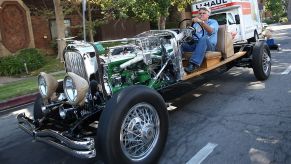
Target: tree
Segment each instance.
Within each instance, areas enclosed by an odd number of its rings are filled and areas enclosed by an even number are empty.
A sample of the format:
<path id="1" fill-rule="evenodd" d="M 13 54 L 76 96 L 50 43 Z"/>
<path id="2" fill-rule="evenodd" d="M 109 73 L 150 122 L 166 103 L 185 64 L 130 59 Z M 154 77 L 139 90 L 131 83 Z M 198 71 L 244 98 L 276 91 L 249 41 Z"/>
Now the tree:
<path id="1" fill-rule="evenodd" d="M 64 17 L 62 5 L 60 0 L 53 0 L 54 4 L 55 12 L 57 32 L 58 54 L 57 58 L 61 60 L 62 61 L 64 60 L 62 54 L 63 51 L 66 45 L 65 40 L 62 38 L 65 38 L 65 32 Z"/>
<path id="2" fill-rule="evenodd" d="M 283 4 L 282 0 L 266 0 L 266 10 L 271 12 L 273 16 L 273 18 L 277 21 L 278 21 L 280 17 L 281 17 L 284 12 L 283 8 Z"/>
<path id="3" fill-rule="evenodd" d="M 159 8 L 157 1 L 153 0 L 138 0 L 130 6 L 129 16 L 136 18 L 139 20 L 145 21 L 146 20 L 156 21 L 158 17 L 158 6 Z"/>
<path id="4" fill-rule="evenodd" d="M 180 13 L 180 21 L 184 20 L 186 18 L 185 9 L 187 6 L 187 5 L 191 5 L 192 2 L 196 2 L 196 0 L 170 0 L 172 1 L 172 5 L 177 7 L 177 8 Z M 186 22 L 185 22 L 180 26 L 184 27 L 186 26 Z"/>
<path id="5" fill-rule="evenodd" d="M 158 29 L 165 29 L 166 19 L 168 17 L 169 13 L 168 11 L 171 4 L 170 0 L 158 0 L 158 2 L 157 2 L 159 7 L 157 8 L 159 9 L 158 16 Z"/>

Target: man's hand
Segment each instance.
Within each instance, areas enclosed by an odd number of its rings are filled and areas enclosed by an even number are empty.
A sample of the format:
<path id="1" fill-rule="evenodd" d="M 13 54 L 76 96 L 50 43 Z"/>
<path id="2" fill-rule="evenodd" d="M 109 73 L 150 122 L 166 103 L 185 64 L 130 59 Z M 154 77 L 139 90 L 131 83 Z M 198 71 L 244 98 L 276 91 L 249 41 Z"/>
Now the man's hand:
<path id="1" fill-rule="evenodd" d="M 201 23 L 203 21 L 197 17 L 193 17 L 195 18 L 192 18 L 192 21 L 195 23 Z"/>

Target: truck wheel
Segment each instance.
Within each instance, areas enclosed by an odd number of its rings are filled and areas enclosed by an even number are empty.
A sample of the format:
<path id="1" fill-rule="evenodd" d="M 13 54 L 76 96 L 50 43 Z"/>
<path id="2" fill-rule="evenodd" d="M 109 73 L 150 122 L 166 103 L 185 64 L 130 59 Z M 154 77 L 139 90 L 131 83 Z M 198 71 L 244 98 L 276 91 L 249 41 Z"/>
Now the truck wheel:
<path id="1" fill-rule="evenodd" d="M 41 109 L 41 108 L 43 104 L 43 100 L 41 95 L 39 94 L 38 94 L 36 99 L 34 103 L 33 115 L 35 120 L 39 119 L 43 117 L 43 113 Z"/>
<path id="2" fill-rule="evenodd" d="M 258 80 L 266 80 L 270 76 L 271 68 L 271 56 L 269 48 L 267 44 L 263 41 L 256 43 L 253 49 L 252 56 L 252 66 L 255 76 Z"/>
<path id="3" fill-rule="evenodd" d="M 160 94 L 153 90 L 144 86 L 131 86 L 114 95 L 107 103 L 105 108 L 101 115 L 98 127 L 97 140 L 98 147 L 104 159 L 105 163 L 156 163 L 165 145 L 168 131 L 168 115 L 164 101 Z"/>

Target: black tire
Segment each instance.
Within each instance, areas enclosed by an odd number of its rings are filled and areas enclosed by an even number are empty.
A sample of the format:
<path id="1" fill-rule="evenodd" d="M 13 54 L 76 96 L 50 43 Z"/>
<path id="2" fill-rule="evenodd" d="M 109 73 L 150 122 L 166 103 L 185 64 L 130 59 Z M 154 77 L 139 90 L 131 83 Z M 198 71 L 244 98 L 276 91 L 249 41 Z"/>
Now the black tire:
<path id="1" fill-rule="evenodd" d="M 270 77 L 271 67 L 271 56 L 270 51 L 268 45 L 263 41 L 259 41 L 261 42 L 257 42 L 254 46 L 252 54 L 252 66 L 254 73 L 254 74 L 257 79 L 262 81 L 268 79 L 269 75 Z"/>
<path id="2" fill-rule="evenodd" d="M 98 127 L 97 140 L 98 149 L 100 150 L 103 159 L 105 163 L 157 163 L 166 142 L 168 130 L 168 115 L 165 103 L 161 95 L 154 90 L 144 86 L 131 86 L 114 95 L 107 103 L 104 111 L 102 112 Z M 124 145 L 129 144 L 126 146 L 136 145 L 139 147 L 143 147 L 137 145 L 142 145 L 146 148 L 140 149 L 134 154 L 129 151 L 135 150 L 134 148 L 130 149 Z M 152 126 L 150 121 L 157 123 Z M 138 152 L 139 152 L 145 153 L 138 156 Z M 147 149 L 144 152 L 143 149 Z M 145 119 L 150 118 L 152 119 Z M 129 140 L 134 139 L 136 140 Z"/>
<path id="3" fill-rule="evenodd" d="M 34 105 L 33 113 L 34 119 L 35 120 L 42 118 L 44 116 L 42 111 L 41 108 L 43 104 L 43 100 L 41 95 L 39 94 L 38 94 L 36 99 Z"/>

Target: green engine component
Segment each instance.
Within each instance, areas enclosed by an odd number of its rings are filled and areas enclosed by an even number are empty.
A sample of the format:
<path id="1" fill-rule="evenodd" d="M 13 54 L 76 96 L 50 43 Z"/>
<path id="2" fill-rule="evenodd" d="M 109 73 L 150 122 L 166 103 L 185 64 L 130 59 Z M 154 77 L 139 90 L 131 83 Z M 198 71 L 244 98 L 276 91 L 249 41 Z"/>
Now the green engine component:
<path id="1" fill-rule="evenodd" d="M 107 72 L 110 83 L 111 89 L 112 87 L 112 92 L 115 93 L 121 90 L 122 89 L 132 85 L 138 85 L 136 84 L 144 85 L 148 85 L 149 82 L 151 78 L 151 76 L 148 72 L 148 66 L 142 62 L 138 63 L 139 64 L 134 64 L 125 69 L 121 70 L 120 65 L 129 60 L 131 59 L 126 59 L 128 60 L 122 60 L 110 63 L 107 68 Z"/>
<path id="2" fill-rule="evenodd" d="M 138 72 L 137 75 L 138 82 L 143 83 L 148 81 L 148 79 L 149 81 L 151 77 L 150 77 L 149 73 L 143 70 L 142 70 Z"/>
<path id="3" fill-rule="evenodd" d="M 102 45 L 101 43 L 97 42 L 95 42 L 94 45 L 95 45 L 97 49 L 100 54 L 105 54 L 105 49 Z"/>
<path id="4" fill-rule="evenodd" d="M 111 86 L 112 92 L 113 94 L 119 91 L 124 88 L 128 87 L 132 85 L 143 85 L 148 86 L 155 89 L 159 89 L 166 85 L 166 81 L 164 81 L 162 77 L 157 78 L 159 79 L 154 80 L 153 78 L 161 68 L 161 59 L 157 58 L 153 58 L 152 62 L 148 66 L 144 60 L 132 64 L 123 69 L 119 66 L 126 62 L 132 59 L 136 56 L 125 59 L 123 57 L 123 59 L 115 61 L 108 63 L 107 68 L 107 72 L 110 88 Z M 161 55 L 161 51 L 157 51 L 157 52 L 152 55 L 160 56 Z M 168 53 L 170 53 L 174 50 L 170 49 L 167 49 Z"/>

